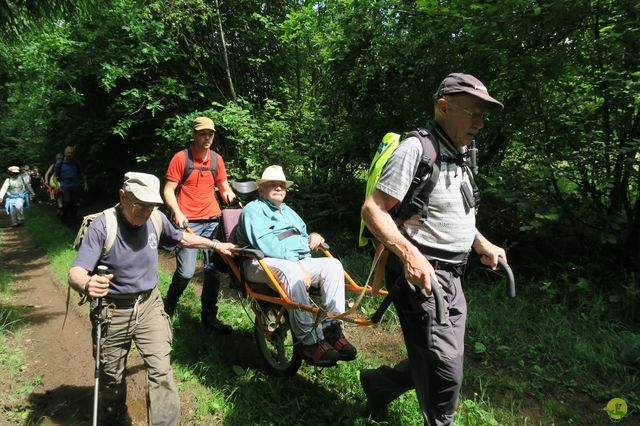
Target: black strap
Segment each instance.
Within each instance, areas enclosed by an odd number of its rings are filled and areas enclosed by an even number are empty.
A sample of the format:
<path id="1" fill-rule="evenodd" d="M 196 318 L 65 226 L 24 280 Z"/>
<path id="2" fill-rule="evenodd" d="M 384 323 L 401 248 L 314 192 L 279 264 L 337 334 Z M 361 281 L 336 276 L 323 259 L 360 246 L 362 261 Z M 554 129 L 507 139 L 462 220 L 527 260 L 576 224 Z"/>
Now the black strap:
<path id="1" fill-rule="evenodd" d="M 435 270 L 440 270 L 450 272 L 457 277 L 463 277 L 466 263 L 452 263 L 439 260 L 432 260 L 430 262 Z"/>
<path id="2" fill-rule="evenodd" d="M 277 236 L 278 240 L 281 241 L 291 236 L 297 235 L 301 235 L 301 232 L 297 229 L 293 228 L 282 232 Z"/>
<path id="3" fill-rule="evenodd" d="M 418 167 L 407 192 L 404 198 L 395 211 L 394 216 L 403 221 L 407 219 L 417 212 L 421 212 L 422 219 L 426 220 L 428 209 L 429 195 L 433 190 L 437 182 L 440 170 L 440 149 L 438 141 L 431 131 L 421 128 L 404 135 L 404 139 L 415 137 L 419 139 L 422 147 L 422 155 Z"/>
<path id="4" fill-rule="evenodd" d="M 205 171 L 209 170 L 212 174 L 215 186 L 215 180 L 217 176 L 218 164 L 217 156 L 218 154 L 214 151 L 210 149 L 209 153 L 211 161 L 209 167 L 203 167 L 201 166 L 195 167 L 190 147 L 188 147 L 183 150 L 185 157 L 185 166 L 183 171 L 183 175 L 180 181 L 177 186 L 175 191 L 176 195 L 179 193 L 182 187 L 193 171 L 194 170 L 198 170 L 202 176 L 204 170 Z"/>

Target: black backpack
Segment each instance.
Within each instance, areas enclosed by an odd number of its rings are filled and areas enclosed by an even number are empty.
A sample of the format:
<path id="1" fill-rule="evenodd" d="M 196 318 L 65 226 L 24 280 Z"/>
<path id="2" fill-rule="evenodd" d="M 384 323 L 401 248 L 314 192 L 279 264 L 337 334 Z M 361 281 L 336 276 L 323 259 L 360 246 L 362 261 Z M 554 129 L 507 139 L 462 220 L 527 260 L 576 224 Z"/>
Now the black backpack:
<path id="1" fill-rule="evenodd" d="M 193 171 L 195 169 L 199 170 L 202 175 L 203 171 L 207 170 L 211 172 L 213 176 L 214 184 L 217 176 L 218 166 L 218 160 L 217 158 L 218 154 L 213 150 L 209 149 L 209 154 L 211 157 L 211 164 L 209 168 L 199 166 L 195 168 L 193 159 L 190 148 L 185 148 L 183 152 L 184 152 L 186 159 L 186 164 L 183 173 L 183 175 L 175 191 L 177 195 L 184 184 Z"/>
<path id="2" fill-rule="evenodd" d="M 421 142 L 423 149 L 422 157 L 411 184 L 403 200 L 392 210 L 391 214 L 397 221 L 402 222 L 417 213 L 421 213 L 421 221 L 426 221 L 428 209 L 429 197 L 438 180 L 441 163 L 455 163 L 467 170 L 471 187 L 463 186 L 463 198 L 469 208 L 478 208 L 480 201 L 480 193 L 474 178 L 476 170 L 475 157 L 475 142 L 471 145 L 466 154 L 460 154 L 453 156 L 440 152 L 440 144 L 433 132 L 438 130 L 429 130 L 420 128 L 404 135 L 404 139 L 411 137 L 417 137 Z"/>
<path id="3" fill-rule="evenodd" d="M 476 207 L 480 201 L 480 196 L 478 188 L 473 177 L 476 168 L 474 163 L 470 168 L 467 161 L 461 156 L 453 158 L 445 154 L 441 155 L 440 150 L 440 144 L 432 129 L 420 128 L 401 135 L 389 134 L 384 138 L 397 136 L 397 140 L 393 142 L 383 140 L 369 170 L 369 177 L 367 183 L 367 196 L 372 192 L 386 163 L 399 144 L 411 137 L 415 137 L 419 140 L 422 147 L 422 156 L 419 164 L 410 186 L 402 201 L 395 206 L 390 212 L 391 216 L 400 224 L 416 213 L 421 213 L 421 220 L 426 221 L 428 211 L 429 197 L 439 179 L 441 161 L 459 163 L 468 169 L 472 192 L 471 197 Z M 359 245 L 365 246 L 372 235 L 366 227 L 362 220 Z M 380 155 L 386 149 L 392 150 L 386 155 Z M 475 150 L 475 143 L 468 152 Z"/>

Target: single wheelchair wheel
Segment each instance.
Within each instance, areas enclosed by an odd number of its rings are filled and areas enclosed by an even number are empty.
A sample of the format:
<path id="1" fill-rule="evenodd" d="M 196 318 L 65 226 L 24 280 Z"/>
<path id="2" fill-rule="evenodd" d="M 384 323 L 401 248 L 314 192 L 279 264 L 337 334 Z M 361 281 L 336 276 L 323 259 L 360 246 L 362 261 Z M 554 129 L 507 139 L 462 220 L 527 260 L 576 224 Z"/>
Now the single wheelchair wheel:
<path id="1" fill-rule="evenodd" d="M 266 364 L 268 370 L 272 373 L 278 375 L 288 375 L 292 376 L 297 372 L 301 365 L 302 361 L 301 350 L 291 330 L 287 314 L 283 315 L 280 320 L 276 321 L 278 311 L 280 307 L 275 305 L 262 310 L 262 314 L 256 316 L 254 327 L 254 332 L 258 349 Z"/>

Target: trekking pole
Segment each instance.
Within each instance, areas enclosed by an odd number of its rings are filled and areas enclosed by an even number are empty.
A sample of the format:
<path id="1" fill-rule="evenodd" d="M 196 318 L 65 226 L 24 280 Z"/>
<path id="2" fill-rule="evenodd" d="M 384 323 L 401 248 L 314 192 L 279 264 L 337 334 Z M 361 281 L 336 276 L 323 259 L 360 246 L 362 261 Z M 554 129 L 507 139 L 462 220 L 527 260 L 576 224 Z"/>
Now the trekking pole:
<path id="1" fill-rule="evenodd" d="M 436 278 L 432 276 L 431 279 L 431 283 L 432 293 L 434 297 L 436 314 L 436 322 L 441 325 L 446 325 L 446 319 L 443 295 L 442 294 L 442 290 Z M 387 295 L 378 308 L 371 317 L 371 321 L 374 323 L 378 323 L 393 300 L 395 294 L 401 285 L 402 277 L 400 277 L 389 290 Z M 411 286 L 417 291 L 419 288 Z"/>
<path id="2" fill-rule="evenodd" d="M 498 263 L 507 274 L 507 294 L 512 298 L 516 297 L 515 282 L 513 272 L 505 259 L 501 257 L 498 257 Z"/>
<path id="3" fill-rule="evenodd" d="M 96 327 L 96 346 L 95 367 L 94 378 L 95 376 L 93 413 L 93 426 L 97 426 L 98 408 L 99 381 L 100 363 L 100 347 L 102 318 L 102 298 L 98 298 L 97 306 Z M 107 272 L 107 267 L 101 264 L 97 269 L 97 276 L 105 276 Z"/>

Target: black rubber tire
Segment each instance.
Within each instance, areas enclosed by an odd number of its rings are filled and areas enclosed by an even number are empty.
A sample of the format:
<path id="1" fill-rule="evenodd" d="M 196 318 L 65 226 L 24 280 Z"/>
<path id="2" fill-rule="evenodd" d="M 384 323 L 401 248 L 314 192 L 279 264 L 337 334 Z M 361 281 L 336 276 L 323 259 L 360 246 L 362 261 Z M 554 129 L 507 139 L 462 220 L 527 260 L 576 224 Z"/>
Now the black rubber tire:
<path id="1" fill-rule="evenodd" d="M 268 371 L 274 375 L 285 376 L 294 376 L 302 364 L 301 350 L 300 345 L 295 345 L 295 338 L 291 330 L 288 318 L 268 337 L 263 330 L 257 317 L 254 326 L 254 333 L 259 353 L 265 362 Z"/>

